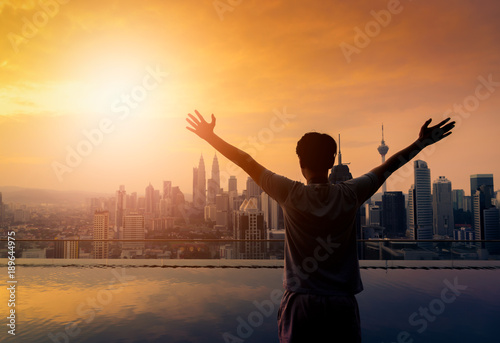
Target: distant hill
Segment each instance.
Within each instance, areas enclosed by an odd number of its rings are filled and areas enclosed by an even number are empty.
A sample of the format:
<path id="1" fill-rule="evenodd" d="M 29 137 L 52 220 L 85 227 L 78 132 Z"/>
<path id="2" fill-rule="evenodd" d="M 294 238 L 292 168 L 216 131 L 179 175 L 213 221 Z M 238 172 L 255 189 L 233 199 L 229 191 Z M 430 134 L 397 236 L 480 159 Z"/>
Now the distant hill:
<path id="1" fill-rule="evenodd" d="M 17 203 L 21 203 L 31 205 L 35 205 L 44 203 L 49 204 L 82 204 L 86 199 L 94 197 L 109 197 L 113 196 L 112 194 L 80 191 L 63 191 L 43 189 L 38 189 L 26 188 L 11 186 L 0 186 L 0 191 L 2 194 L 2 199 L 4 203 L 8 203 L 12 202 Z"/>

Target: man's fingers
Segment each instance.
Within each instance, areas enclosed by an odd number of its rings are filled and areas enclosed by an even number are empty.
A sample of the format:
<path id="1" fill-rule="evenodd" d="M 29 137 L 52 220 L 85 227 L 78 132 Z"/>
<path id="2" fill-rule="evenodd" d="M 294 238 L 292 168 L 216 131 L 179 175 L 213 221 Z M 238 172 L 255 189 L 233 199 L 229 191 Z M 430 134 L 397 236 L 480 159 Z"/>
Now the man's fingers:
<path id="1" fill-rule="evenodd" d="M 211 116 L 211 123 L 214 127 L 215 126 L 216 120 L 215 116 L 213 113 Z"/>
<path id="2" fill-rule="evenodd" d="M 455 126 L 455 122 L 450 122 L 452 123 L 449 123 L 443 127 L 443 130 L 448 131 L 454 128 Z"/>
<path id="3" fill-rule="evenodd" d="M 205 122 L 205 120 L 201 114 L 196 110 L 195 111 L 195 112 L 198 117 L 200 121 L 201 122 Z"/>
<path id="4" fill-rule="evenodd" d="M 198 125 L 200 123 L 198 119 L 191 114 L 189 112 L 188 115 L 191 119 L 192 121 Z"/>
<path id="5" fill-rule="evenodd" d="M 442 135 L 442 138 L 444 138 L 452 134 L 452 132 L 450 131 Z"/>
<path id="6" fill-rule="evenodd" d="M 197 128 L 198 124 L 196 124 L 191 120 L 188 118 L 186 118 L 186 121 L 191 125 L 192 125 L 193 128 Z"/>
<path id="7" fill-rule="evenodd" d="M 427 129 L 432 120 L 432 118 L 429 119 L 424 123 L 423 128 L 426 129 Z"/>
<path id="8" fill-rule="evenodd" d="M 186 130 L 187 129 L 195 133 L 196 133 L 196 130 L 190 127 L 186 126 Z"/>
<path id="9" fill-rule="evenodd" d="M 441 127 L 443 125 L 451 119 L 450 117 L 449 117 L 445 119 L 435 126 L 437 127 Z"/>

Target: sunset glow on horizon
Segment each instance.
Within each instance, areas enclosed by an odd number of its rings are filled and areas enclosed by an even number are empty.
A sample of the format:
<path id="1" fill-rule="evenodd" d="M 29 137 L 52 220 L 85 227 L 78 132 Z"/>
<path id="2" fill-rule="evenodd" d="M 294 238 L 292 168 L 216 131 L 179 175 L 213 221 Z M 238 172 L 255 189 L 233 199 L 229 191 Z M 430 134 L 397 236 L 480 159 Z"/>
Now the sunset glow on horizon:
<path id="1" fill-rule="evenodd" d="M 452 187 L 470 193 L 470 174 L 493 174 L 499 190 L 500 161 L 497 157 L 500 101 L 500 2 L 444 1 L 435 2 L 401 1 L 239 1 L 96 1 L 47 0 L 43 1 L 3 1 L 0 5 L 0 185 L 62 190 L 78 190 L 111 193 L 124 184 L 128 192 L 142 193 L 150 182 L 159 189 L 163 180 L 169 180 L 185 194 L 192 194 L 192 171 L 202 154 L 209 173 L 215 150 L 184 127 L 187 114 L 197 110 L 208 119 L 213 112 L 217 118 L 216 133 L 229 142 L 252 153 L 268 169 L 303 182 L 295 152 L 296 141 L 307 131 L 325 132 L 336 138 L 341 134 L 342 160 L 348 163 L 354 177 L 364 174 L 380 163 L 379 147 L 382 123 L 389 157 L 415 140 L 422 124 L 431 117 L 434 125 L 449 115 L 458 123 L 451 137 L 416 156 L 429 164 L 432 182 L 443 174 L 452 182 Z M 388 182 L 388 189 L 407 192 L 414 179 L 411 167 Z M 248 177 L 241 170 L 235 173 L 226 159 L 217 153 L 221 174 L 237 175 L 240 194 Z M 227 182 L 220 185 L 227 191 Z"/>

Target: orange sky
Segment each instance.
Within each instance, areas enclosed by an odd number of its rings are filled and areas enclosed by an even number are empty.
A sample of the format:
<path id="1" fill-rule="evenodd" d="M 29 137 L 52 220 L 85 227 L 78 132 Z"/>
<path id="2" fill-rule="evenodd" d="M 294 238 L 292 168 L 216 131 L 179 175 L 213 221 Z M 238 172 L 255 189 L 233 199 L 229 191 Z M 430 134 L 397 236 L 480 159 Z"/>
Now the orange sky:
<path id="1" fill-rule="evenodd" d="M 327 132 L 333 136 L 342 135 L 343 162 L 349 162 L 354 177 L 366 172 L 379 163 L 380 125 L 384 124 L 389 156 L 415 139 L 423 122 L 430 117 L 440 120 L 448 113 L 458 121 L 454 134 L 445 141 L 418 156 L 429 163 L 432 181 L 442 174 L 451 180 L 454 188 L 463 188 L 469 193 L 469 174 L 493 173 L 499 190 L 500 162 L 498 158 L 500 87 L 500 3 L 496 1 L 262 1 L 227 1 L 200 1 L 130 1 L 65 0 L 25 1 L 11 0 L 0 5 L 0 184 L 40 188 L 113 192 L 122 183 L 129 192 L 142 194 L 149 182 L 159 189 L 163 180 L 170 180 L 185 193 L 192 193 L 192 171 L 202 153 L 209 172 L 214 150 L 186 129 L 185 115 L 195 109 L 208 116 L 213 112 L 217 117 L 216 132 L 231 143 L 253 150 L 258 161 L 270 169 L 294 179 L 301 177 L 295 152 L 296 141 L 307 131 Z M 414 173 L 406 171 L 394 178 L 388 189 L 408 191 Z M 220 171 L 230 170 L 225 159 L 219 155 Z M 83 153 L 68 160 L 68 149 L 79 150 Z M 290 116 L 285 121 L 277 119 L 275 111 L 284 112 Z M 238 172 L 240 191 L 244 189 L 245 174 Z"/>

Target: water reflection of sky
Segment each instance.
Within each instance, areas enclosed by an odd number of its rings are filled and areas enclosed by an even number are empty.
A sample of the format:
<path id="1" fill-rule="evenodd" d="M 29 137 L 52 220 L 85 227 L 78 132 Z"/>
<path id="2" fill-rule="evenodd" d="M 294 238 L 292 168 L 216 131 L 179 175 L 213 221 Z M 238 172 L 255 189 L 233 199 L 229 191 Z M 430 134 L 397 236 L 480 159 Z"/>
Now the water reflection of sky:
<path id="1" fill-rule="evenodd" d="M 239 338 L 246 342 L 277 342 L 276 314 L 277 304 L 272 313 L 261 313 L 255 303 L 271 305 L 272 292 L 281 292 L 282 269 L 276 268 L 125 268 L 23 267 L 18 269 L 17 314 L 17 333 L 15 337 L 8 337 L 5 341 L 28 342 L 66 342 L 65 337 L 72 342 L 224 342 L 224 333 L 227 342 Z M 496 336 L 500 311 L 500 270 L 438 269 L 434 270 L 410 269 L 362 269 L 365 290 L 358 296 L 362 319 L 364 342 L 397 342 L 398 335 L 404 330 L 416 342 L 471 342 L 479 339 L 483 342 L 498 342 Z M 442 292 L 447 286 L 446 281 L 468 287 L 450 303 L 440 302 Z M 423 316 L 414 317 L 420 325 L 411 325 L 409 318 L 413 313 L 433 305 L 435 316 L 430 311 L 425 330 L 421 332 Z M 7 292 L 0 292 L 0 303 L 7 304 Z M 5 326 L 0 338 L 7 336 Z M 447 292 L 448 300 L 453 293 Z"/>

